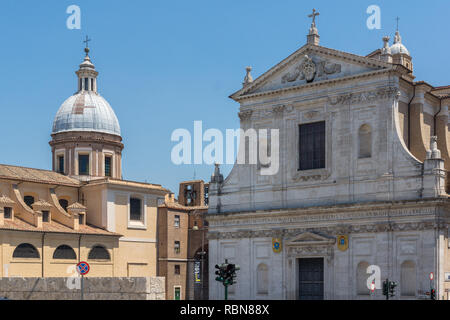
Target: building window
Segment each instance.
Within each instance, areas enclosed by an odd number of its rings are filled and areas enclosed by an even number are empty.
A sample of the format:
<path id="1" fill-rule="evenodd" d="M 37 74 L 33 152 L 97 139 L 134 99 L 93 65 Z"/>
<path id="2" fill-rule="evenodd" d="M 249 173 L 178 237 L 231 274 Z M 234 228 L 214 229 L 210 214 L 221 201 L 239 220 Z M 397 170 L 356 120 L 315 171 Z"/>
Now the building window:
<path id="1" fill-rule="evenodd" d="M 193 185 L 186 185 L 185 194 L 185 205 L 188 206 L 194 206 L 197 195 L 197 193 L 194 189 Z"/>
<path id="2" fill-rule="evenodd" d="M 106 248 L 100 245 L 95 245 L 90 251 L 88 255 L 88 259 L 93 260 L 110 260 L 110 255 Z"/>
<path id="3" fill-rule="evenodd" d="M 179 215 L 175 215 L 174 218 L 174 226 L 175 228 L 179 228 L 180 226 L 180 217 Z"/>
<path id="4" fill-rule="evenodd" d="M 371 128 L 369 125 L 365 124 L 360 127 L 358 134 L 359 152 L 359 158 L 370 158 L 372 153 L 372 139 Z"/>
<path id="5" fill-rule="evenodd" d="M 79 214 L 79 225 L 83 225 L 84 223 L 84 215 L 83 214 Z"/>
<path id="6" fill-rule="evenodd" d="M 4 207 L 4 219 L 12 219 L 12 208 L 8 207 Z"/>
<path id="7" fill-rule="evenodd" d="M 61 245 L 55 250 L 53 255 L 53 259 L 57 259 L 74 260 L 76 259 L 76 254 L 72 247 L 71 247 L 67 245 Z"/>
<path id="8" fill-rule="evenodd" d="M 112 169 L 111 171 L 112 158 L 109 156 L 105 156 L 105 176 L 109 177 L 113 176 L 111 175 Z"/>
<path id="9" fill-rule="evenodd" d="M 180 252 L 180 241 L 175 241 L 174 244 L 174 250 L 175 254 L 179 254 Z"/>
<path id="10" fill-rule="evenodd" d="M 32 205 L 34 204 L 35 200 L 33 196 L 25 196 L 24 199 L 24 201 L 27 205 L 29 207 L 32 209 Z"/>
<path id="11" fill-rule="evenodd" d="M 400 278 L 401 294 L 403 296 L 408 296 L 412 297 L 416 296 L 416 267 L 415 262 L 411 261 L 406 261 L 401 264 L 401 280 Z"/>
<path id="12" fill-rule="evenodd" d="M 209 205 L 209 186 L 205 186 L 204 189 L 204 205 L 207 206 Z"/>
<path id="13" fill-rule="evenodd" d="M 357 266 L 356 274 L 357 286 L 357 294 L 360 295 L 370 295 L 370 292 L 368 287 L 367 286 L 367 278 L 368 280 L 367 268 L 369 267 L 369 263 L 364 261 L 361 261 Z"/>
<path id="14" fill-rule="evenodd" d="M 84 155 L 80 154 L 79 156 L 78 154 L 79 175 L 88 175 L 90 174 L 89 165 L 89 155 Z"/>
<path id="15" fill-rule="evenodd" d="M 325 121 L 315 123 L 300 125 L 299 128 L 299 170 L 305 170 L 318 169 L 325 168 Z"/>
<path id="16" fill-rule="evenodd" d="M 60 199 L 59 202 L 60 206 L 67 212 L 68 202 L 68 200 L 64 199 Z"/>
<path id="17" fill-rule="evenodd" d="M 49 222 L 49 211 L 42 211 L 42 221 L 45 222 Z"/>
<path id="18" fill-rule="evenodd" d="M 85 78 L 85 90 L 88 91 L 89 91 L 89 79 L 87 78 Z"/>
<path id="19" fill-rule="evenodd" d="M 175 265 L 174 271 L 175 275 L 180 275 L 181 273 L 180 265 Z"/>
<path id="20" fill-rule="evenodd" d="M 135 221 L 143 221 L 142 208 L 142 200 L 138 198 L 130 198 L 130 220 Z"/>
<path id="21" fill-rule="evenodd" d="M 266 264 L 262 263 L 258 265 L 257 270 L 257 293 L 260 294 L 268 294 L 268 286 L 269 278 L 268 267 Z"/>
<path id="22" fill-rule="evenodd" d="M 23 243 L 16 247 L 16 248 L 13 253 L 13 258 L 35 258 L 39 259 L 40 257 L 39 253 L 36 248 L 32 245 L 28 243 Z"/>
<path id="23" fill-rule="evenodd" d="M 59 155 L 57 158 L 58 166 L 58 173 L 64 174 L 64 157 L 63 155 Z"/>

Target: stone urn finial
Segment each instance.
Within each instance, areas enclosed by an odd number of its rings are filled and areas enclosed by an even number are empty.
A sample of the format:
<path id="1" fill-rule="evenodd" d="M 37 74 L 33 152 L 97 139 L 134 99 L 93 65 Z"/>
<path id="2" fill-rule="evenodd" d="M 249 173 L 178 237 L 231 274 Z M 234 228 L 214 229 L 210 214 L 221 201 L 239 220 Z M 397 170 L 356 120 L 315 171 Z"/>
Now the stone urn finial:
<path id="1" fill-rule="evenodd" d="M 253 78 L 251 74 L 252 68 L 253 67 L 247 66 L 246 69 L 246 75 L 244 79 L 243 85 L 244 87 L 253 82 Z"/>

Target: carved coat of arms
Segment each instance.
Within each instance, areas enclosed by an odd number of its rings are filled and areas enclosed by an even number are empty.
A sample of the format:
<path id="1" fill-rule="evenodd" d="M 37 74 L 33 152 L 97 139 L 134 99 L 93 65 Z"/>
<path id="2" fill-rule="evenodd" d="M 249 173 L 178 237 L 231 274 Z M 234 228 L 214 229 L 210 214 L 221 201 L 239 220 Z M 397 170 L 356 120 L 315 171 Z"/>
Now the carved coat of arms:
<path id="1" fill-rule="evenodd" d="M 309 82 L 313 81 L 316 74 L 316 69 L 317 71 L 316 65 L 312 59 L 307 55 L 305 55 L 304 58 L 305 59 L 303 63 L 300 65 L 300 69 L 302 72 L 307 82 Z"/>

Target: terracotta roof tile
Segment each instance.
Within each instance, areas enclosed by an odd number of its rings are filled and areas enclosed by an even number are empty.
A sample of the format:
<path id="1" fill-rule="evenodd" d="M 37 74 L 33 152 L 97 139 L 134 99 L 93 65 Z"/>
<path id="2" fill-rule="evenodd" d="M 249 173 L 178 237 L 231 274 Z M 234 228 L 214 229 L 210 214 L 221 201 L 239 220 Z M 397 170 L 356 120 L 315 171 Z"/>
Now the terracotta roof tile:
<path id="1" fill-rule="evenodd" d="M 3 226 L 0 226 L 0 230 L 12 230 L 34 232 L 64 233 L 75 234 L 105 235 L 106 236 L 122 236 L 119 234 L 115 233 L 96 227 L 89 225 L 80 225 L 78 230 L 74 230 L 61 224 L 54 221 L 50 222 L 44 222 L 42 228 L 38 228 L 16 217 L 14 221 L 6 219 Z"/>
<path id="2" fill-rule="evenodd" d="M 77 180 L 53 171 L 22 167 L 15 166 L 9 165 L 4 165 L 0 164 L 0 178 L 19 180 L 34 182 L 54 184 L 60 185 L 79 186 L 80 182 Z"/>

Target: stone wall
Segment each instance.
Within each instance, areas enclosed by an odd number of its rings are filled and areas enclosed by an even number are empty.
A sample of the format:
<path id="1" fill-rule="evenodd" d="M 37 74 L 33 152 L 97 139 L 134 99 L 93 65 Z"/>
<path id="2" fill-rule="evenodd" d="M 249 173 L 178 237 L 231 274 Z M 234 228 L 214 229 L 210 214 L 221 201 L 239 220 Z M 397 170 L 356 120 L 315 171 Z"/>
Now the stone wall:
<path id="1" fill-rule="evenodd" d="M 165 277 L 116 278 L 93 278 L 86 277 L 84 280 L 84 300 L 165 300 Z M 0 278 L 0 297 L 5 297 L 12 300 L 79 300 L 81 297 L 81 278 L 12 278 Z"/>

